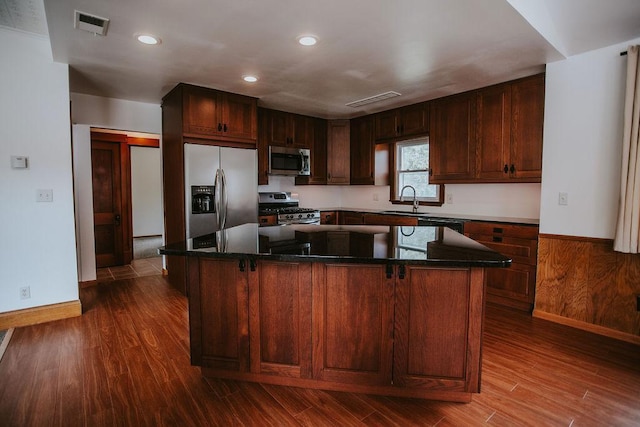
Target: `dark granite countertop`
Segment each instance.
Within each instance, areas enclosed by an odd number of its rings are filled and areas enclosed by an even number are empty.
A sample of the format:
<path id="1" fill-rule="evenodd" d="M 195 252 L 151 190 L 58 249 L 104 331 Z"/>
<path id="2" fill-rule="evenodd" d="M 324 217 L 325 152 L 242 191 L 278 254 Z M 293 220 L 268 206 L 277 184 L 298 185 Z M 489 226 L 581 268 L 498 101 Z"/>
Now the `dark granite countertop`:
<path id="1" fill-rule="evenodd" d="M 385 263 L 427 265 L 453 267 L 508 267 L 511 263 L 510 259 L 446 227 L 415 226 L 325 225 L 292 225 L 264 227 L 253 223 L 241 225 L 160 248 L 159 253 L 165 255 L 229 258 L 272 259 L 306 262 Z"/>
<path id="2" fill-rule="evenodd" d="M 414 213 L 410 211 L 405 211 L 400 209 L 396 210 L 382 210 L 342 207 L 324 207 L 318 209 L 321 211 L 344 211 L 366 213 L 392 215 L 413 216 L 420 218 L 442 218 L 459 220 L 462 222 L 476 221 L 481 222 L 486 222 L 507 223 L 517 225 L 522 225 L 539 226 L 539 219 L 531 218 L 504 217 L 476 215 L 423 212 Z"/>

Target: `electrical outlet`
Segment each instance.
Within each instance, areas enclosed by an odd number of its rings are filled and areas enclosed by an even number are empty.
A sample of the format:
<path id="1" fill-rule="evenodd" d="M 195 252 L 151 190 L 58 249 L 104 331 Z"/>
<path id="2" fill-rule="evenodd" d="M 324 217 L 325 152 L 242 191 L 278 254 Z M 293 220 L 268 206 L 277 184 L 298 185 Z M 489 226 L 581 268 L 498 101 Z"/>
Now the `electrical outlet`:
<path id="1" fill-rule="evenodd" d="M 453 194 L 451 193 L 447 193 L 446 196 L 446 203 L 449 204 L 453 204 Z"/>
<path id="2" fill-rule="evenodd" d="M 373 201 L 378 201 L 379 199 L 379 194 L 377 193 L 373 193 Z"/>
<path id="3" fill-rule="evenodd" d="M 21 287 L 20 290 L 20 299 L 28 299 L 31 297 L 30 292 L 30 287 L 28 286 L 24 287 Z"/>
<path id="4" fill-rule="evenodd" d="M 53 190 L 51 189 L 40 189 L 36 190 L 36 201 L 39 202 L 52 202 L 53 200 Z"/>

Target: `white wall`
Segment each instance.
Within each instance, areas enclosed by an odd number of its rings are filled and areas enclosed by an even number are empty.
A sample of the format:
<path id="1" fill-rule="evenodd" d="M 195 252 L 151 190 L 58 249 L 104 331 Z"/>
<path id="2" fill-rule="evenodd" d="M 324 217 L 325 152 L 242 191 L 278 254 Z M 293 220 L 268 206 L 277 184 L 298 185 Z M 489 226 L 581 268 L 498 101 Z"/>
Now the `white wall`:
<path id="1" fill-rule="evenodd" d="M 160 148 L 131 146 L 130 151 L 131 157 L 132 214 L 133 218 L 133 237 L 163 235 L 164 225 L 162 197 L 162 173 L 161 152 Z"/>
<path id="2" fill-rule="evenodd" d="M 487 216 L 532 219 L 538 219 L 540 211 L 540 184 L 447 184 L 444 191 L 452 196 L 452 203 L 437 207 L 420 207 L 418 212 L 476 216 Z M 402 210 L 411 211 L 411 206 L 405 205 L 394 205 L 389 202 L 389 186 L 294 186 L 294 178 L 290 177 L 271 176 L 267 186 L 259 186 L 259 191 L 289 191 L 298 193 L 301 207 L 321 208 L 332 208 L 386 210 Z"/>
<path id="3" fill-rule="evenodd" d="M 544 138 L 540 228 L 541 233 L 600 238 L 614 238 L 619 196 L 621 158 L 622 123 L 626 66 L 626 57 L 618 55 L 630 45 L 640 43 L 638 39 L 634 41 L 596 50 L 547 65 Z M 558 195 L 561 191 L 568 193 L 568 206 L 558 206 Z"/>
<path id="4" fill-rule="evenodd" d="M 78 250 L 79 276 L 80 282 L 96 280 L 95 255 L 92 200 L 91 171 L 90 128 L 93 127 L 125 131 L 128 134 L 134 135 L 138 132 L 161 134 L 162 129 L 161 110 L 160 105 L 136 102 L 81 94 L 71 93 L 72 109 L 72 119 L 74 123 L 74 179 L 76 183 L 75 202 L 78 213 L 77 226 L 79 246 Z M 159 214 L 164 215 L 161 206 Z"/>
<path id="5" fill-rule="evenodd" d="M 0 123 L 0 312 L 78 300 L 78 288 L 74 220 L 69 103 L 68 65 L 52 62 L 48 39 L 0 28 Z M 29 156 L 29 168 L 20 170 L 10 168 L 10 155 Z M 53 203 L 36 202 L 36 189 L 53 189 Z M 31 299 L 20 299 L 19 288 L 30 286 Z"/>

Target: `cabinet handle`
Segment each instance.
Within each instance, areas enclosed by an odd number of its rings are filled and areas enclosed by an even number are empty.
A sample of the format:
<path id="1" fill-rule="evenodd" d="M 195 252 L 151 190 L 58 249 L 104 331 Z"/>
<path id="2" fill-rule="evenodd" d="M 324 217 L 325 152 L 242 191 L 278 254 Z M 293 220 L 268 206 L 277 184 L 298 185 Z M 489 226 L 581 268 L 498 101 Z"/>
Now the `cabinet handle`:
<path id="1" fill-rule="evenodd" d="M 219 132 L 222 131 L 222 124 L 220 123 L 218 123 L 218 125 L 217 129 Z"/>
<path id="2" fill-rule="evenodd" d="M 227 132 L 227 128 L 228 130 L 227 125 L 228 124 L 224 124 L 223 127 L 223 131 L 226 132 Z"/>
<path id="3" fill-rule="evenodd" d="M 493 242 L 496 242 L 501 243 L 503 240 L 503 238 L 501 237 L 494 236 L 492 239 Z"/>
<path id="4" fill-rule="evenodd" d="M 255 270 L 256 272 L 256 260 L 252 259 L 250 259 L 250 271 L 254 272 Z"/>
<path id="5" fill-rule="evenodd" d="M 400 128 L 399 124 L 396 128 L 396 134 L 399 135 L 400 133 Z"/>
<path id="6" fill-rule="evenodd" d="M 510 168 L 510 170 L 511 174 L 515 173 L 515 166 L 513 163 Z"/>
<path id="7" fill-rule="evenodd" d="M 393 276 L 393 267 L 391 264 L 387 264 L 386 269 L 386 277 L 387 279 L 391 279 Z"/>
<path id="8" fill-rule="evenodd" d="M 245 272 L 245 261 L 244 259 L 240 259 L 239 262 L 239 268 L 240 272 Z"/>
<path id="9" fill-rule="evenodd" d="M 399 279 L 404 279 L 406 274 L 405 267 L 404 265 L 400 265 L 399 268 L 399 273 L 398 275 Z"/>
<path id="10" fill-rule="evenodd" d="M 509 168 L 507 164 L 505 164 L 504 169 L 503 168 L 505 174 L 509 172 Z"/>

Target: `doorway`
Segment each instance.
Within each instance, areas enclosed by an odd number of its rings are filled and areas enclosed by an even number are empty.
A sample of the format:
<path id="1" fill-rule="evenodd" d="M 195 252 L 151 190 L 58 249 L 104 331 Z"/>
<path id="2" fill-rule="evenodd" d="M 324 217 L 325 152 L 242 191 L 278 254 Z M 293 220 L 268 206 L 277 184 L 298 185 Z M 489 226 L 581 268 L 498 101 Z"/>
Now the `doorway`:
<path id="1" fill-rule="evenodd" d="M 159 138 L 133 137 L 123 133 L 107 131 L 97 131 L 91 130 L 91 155 L 95 252 L 96 268 L 101 269 L 122 266 L 129 266 L 134 258 L 134 231 L 133 222 L 134 218 L 132 198 L 132 150 L 142 147 L 159 149 Z"/>

